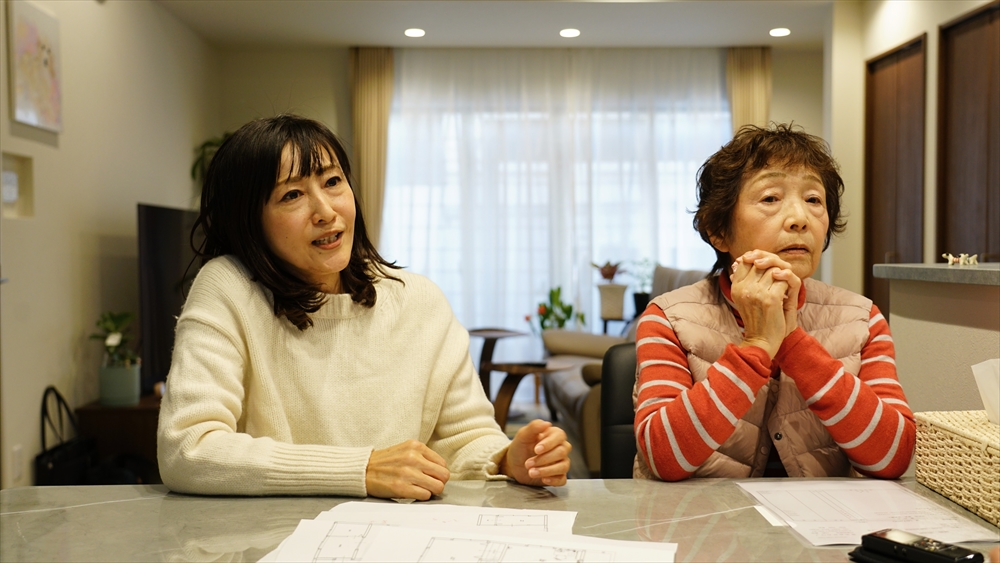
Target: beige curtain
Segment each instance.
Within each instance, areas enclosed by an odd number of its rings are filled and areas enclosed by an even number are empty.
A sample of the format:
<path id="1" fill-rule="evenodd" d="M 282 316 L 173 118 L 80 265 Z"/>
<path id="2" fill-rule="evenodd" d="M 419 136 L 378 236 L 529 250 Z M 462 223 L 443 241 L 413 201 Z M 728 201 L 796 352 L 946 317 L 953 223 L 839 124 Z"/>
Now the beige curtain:
<path id="1" fill-rule="evenodd" d="M 734 133 L 742 126 L 748 124 L 766 127 L 768 120 L 772 87 L 771 56 L 770 47 L 735 47 L 728 49 L 726 72 L 726 80 Z"/>
<path id="2" fill-rule="evenodd" d="M 382 221 L 389 119 L 394 85 L 393 48 L 351 48 L 352 119 L 354 142 L 354 165 L 353 176 L 358 186 L 353 186 L 360 199 L 368 234 L 373 244 L 378 247 Z"/>

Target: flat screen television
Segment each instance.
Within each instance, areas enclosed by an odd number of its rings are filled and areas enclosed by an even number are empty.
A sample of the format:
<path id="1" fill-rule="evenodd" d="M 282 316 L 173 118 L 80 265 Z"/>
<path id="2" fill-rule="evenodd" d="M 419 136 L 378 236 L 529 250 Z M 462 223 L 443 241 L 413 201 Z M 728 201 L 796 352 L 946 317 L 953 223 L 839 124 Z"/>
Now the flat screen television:
<path id="1" fill-rule="evenodd" d="M 201 264 L 200 259 L 193 262 L 195 255 L 190 243 L 191 230 L 198 215 L 197 211 L 138 204 L 138 229 L 140 296 L 140 344 L 142 394 L 152 393 L 155 383 L 166 380 L 170 365 L 176 322 L 191 284 Z"/>

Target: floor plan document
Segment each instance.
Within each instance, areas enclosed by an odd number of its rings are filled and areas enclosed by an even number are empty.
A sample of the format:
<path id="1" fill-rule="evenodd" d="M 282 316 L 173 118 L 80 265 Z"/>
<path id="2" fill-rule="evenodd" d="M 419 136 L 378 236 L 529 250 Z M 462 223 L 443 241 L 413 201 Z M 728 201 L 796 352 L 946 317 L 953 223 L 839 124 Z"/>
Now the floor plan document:
<path id="1" fill-rule="evenodd" d="M 751 480 L 737 483 L 745 490 L 814 545 L 861 544 L 861 535 L 887 528 L 897 528 L 948 543 L 998 540 L 996 533 L 969 522 L 896 483 L 871 479 L 812 479 L 803 481 Z"/>
<path id="2" fill-rule="evenodd" d="M 353 562 L 435 562 L 444 561 L 467 562 L 611 562 L 615 561 L 658 562 L 672 562 L 677 545 L 599 539 L 580 536 L 552 535 L 548 536 L 534 535 L 529 536 L 452 532 L 337 520 L 318 520 L 302 520 L 292 535 L 264 559 L 278 561 L 300 561 L 314 563 Z"/>
<path id="3" fill-rule="evenodd" d="M 527 533 L 571 535 L 576 512 L 447 505 L 429 505 L 359 502 L 346 502 L 317 516 L 315 520 L 352 520 L 378 524 L 486 534 L 523 535 Z"/>

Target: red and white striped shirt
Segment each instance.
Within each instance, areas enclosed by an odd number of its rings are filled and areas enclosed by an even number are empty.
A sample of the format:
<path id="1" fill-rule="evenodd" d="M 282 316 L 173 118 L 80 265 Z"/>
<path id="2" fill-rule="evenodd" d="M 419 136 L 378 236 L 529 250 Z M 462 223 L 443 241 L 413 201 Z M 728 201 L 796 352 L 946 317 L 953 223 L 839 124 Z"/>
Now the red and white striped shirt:
<path id="1" fill-rule="evenodd" d="M 694 384 L 686 353 L 663 311 L 651 303 L 640 319 L 637 330 L 638 395 L 635 428 L 639 451 L 654 474 L 670 482 L 690 477 L 699 466 L 733 434 L 738 420 L 749 410 L 758 390 L 767 383 L 775 366 L 791 377 L 809 408 L 816 414 L 858 472 L 880 478 L 897 478 L 907 469 L 914 449 L 916 424 L 896 375 L 894 346 L 887 321 L 873 303 L 869 324 L 869 338 L 862 349 L 860 374 L 851 374 L 819 342 L 800 327 L 787 336 L 772 362 L 765 351 L 757 346 L 740 347 L 731 343 L 709 369 L 707 379 Z M 731 304 L 729 280 L 722 276 L 719 283 Z M 735 308 L 730 306 L 741 329 L 744 324 Z M 804 302 L 804 285 L 800 293 L 799 308 Z"/>

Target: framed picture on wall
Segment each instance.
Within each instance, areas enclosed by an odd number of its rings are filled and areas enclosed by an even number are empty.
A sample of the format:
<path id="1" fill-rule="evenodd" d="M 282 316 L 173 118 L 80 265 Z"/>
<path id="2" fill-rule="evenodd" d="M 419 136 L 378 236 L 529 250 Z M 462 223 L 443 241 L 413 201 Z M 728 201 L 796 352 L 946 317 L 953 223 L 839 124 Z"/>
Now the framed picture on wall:
<path id="1" fill-rule="evenodd" d="M 9 44 L 8 48 L 13 119 L 18 122 L 59 133 L 62 129 L 61 94 L 61 65 L 58 21 L 56 17 L 30 1 L 8 2 Z"/>

